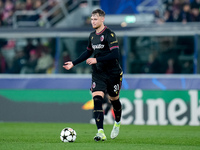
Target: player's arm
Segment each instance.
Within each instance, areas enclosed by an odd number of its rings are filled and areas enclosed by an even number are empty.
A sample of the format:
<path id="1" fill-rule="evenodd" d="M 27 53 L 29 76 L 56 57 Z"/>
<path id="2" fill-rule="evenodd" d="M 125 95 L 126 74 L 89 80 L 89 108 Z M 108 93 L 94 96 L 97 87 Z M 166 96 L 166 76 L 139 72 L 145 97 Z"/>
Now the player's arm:
<path id="1" fill-rule="evenodd" d="M 92 55 L 93 51 L 91 41 L 91 33 L 88 40 L 88 43 L 87 50 L 82 53 L 77 59 L 73 61 L 69 61 L 64 63 L 63 67 L 68 70 L 72 68 L 76 65 L 84 61 Z"/>
<path id="2" fill-rule="evenodd" d="M 109 60 L 118 59 L 119 59 L 119 53 L 118 48 L 116 48 L 112 50 L 111 53 L 108 54 L 108 55 L 101 57 L 95 58 L 91 58 L 87 59 L 86 63 L 90 65 L 95 64 L 98 62 L 101 62 Z"/>
<path id="3" fill-rule="evenodd" d="M 99 62 L 115 59 L 119 59 L 119 52 L 118 48 L 116 48 L 112 50 L 111 53 L 108 54 L 102 57 L 100 57 L 96 58 L 98 63 Z"/>
<path id="4" fill-rule="evenodd" d="M 93 52 L 92 50 L 87 50 L 81 54 L 76 60 L 72 61 L 65 62 L 63 66 L 65 69 L 69 70 L 75 66 L 76 65 L 82 62 L 91 56 Z"/>
<path id="5" fill-rule="evenodd" d="M 91 50 L 87 50 L 80 55 L 82 56 L 79 56 L 76 60 L 72 61 L 72 62 L 74 66 L 84 61 L 92 55 L 93 51 Z"/>

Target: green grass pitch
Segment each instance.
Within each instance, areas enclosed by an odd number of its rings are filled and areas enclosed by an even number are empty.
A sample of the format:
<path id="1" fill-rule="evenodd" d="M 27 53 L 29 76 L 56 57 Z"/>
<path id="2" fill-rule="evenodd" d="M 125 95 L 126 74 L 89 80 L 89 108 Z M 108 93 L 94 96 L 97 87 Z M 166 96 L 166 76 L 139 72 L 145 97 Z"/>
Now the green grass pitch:
<path id="1" fill-rule="evenodd" d="M 121 125 L 120 132 L 119 136 L 115 140 L 110 139 L 110 133 L 113 125 L 105 125 L 104 128 L 107 137 L 107 141 L 101 142 L 103 141 L 95 142 L 93 139 L 97 131 L 95 125 L 88 124 L 56 123 L 26 123 L 0 122 L 0 150 L 65 150 L 129 150 L 200 150 L 200 126 L 151 126 Z M 70 127 L 76 130 L 77 134 L 77 138 L 75 142 L 71 143 L 62 143 L 59 137 L 61 130 L 66 127 Z"/>

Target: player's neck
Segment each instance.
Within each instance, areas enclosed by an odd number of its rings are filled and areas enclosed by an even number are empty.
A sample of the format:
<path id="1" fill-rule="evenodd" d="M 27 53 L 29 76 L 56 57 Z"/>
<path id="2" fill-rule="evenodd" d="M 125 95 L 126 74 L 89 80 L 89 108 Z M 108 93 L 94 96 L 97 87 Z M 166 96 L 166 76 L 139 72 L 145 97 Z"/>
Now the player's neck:
<path id="1" fill-rule="evenodd" d="M 100 33 L 104 28 L 106 26 L 103 24 L 98 28 L 96 29 L 96 33 Z"/>

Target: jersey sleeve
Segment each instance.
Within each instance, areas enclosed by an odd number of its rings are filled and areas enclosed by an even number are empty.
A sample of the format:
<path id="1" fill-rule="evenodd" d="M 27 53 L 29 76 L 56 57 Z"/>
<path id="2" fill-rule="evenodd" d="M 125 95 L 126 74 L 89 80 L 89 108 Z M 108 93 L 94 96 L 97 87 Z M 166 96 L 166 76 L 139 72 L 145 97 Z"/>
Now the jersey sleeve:
<path id="1" fill-rule="evenodd" d="M 109 49 L 112 50 L 116 48 L 118 49 L 119 48 L 118 41 L 114 32 L 111 32 L 109 33 L 107 39 L 108 37 L 108 41 Z"/>
<path id="2" fill-rule="evenodd" d="M 91 41 L 91 37 L 92 39 L 91 33 L 88 40 L 88 43 L 87 50 L 92 51 L 93 51 Z"/>
<path id="3" fill-rule="evenodd" d="M 93 51 L 91 43 L 91 33 L 88 40 L 88 43 L 87 50 L 82 53 L 76 60 L 72 61 L 72 62 L 74 66 L 84 61 L 92 55 Z"/>

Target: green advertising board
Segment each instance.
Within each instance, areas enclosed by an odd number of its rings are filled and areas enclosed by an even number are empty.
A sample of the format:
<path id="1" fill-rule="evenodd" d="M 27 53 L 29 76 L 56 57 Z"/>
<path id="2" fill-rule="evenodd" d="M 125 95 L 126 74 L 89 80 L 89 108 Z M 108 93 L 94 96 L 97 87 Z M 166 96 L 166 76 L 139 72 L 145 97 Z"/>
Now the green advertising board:
<path id="1" fill-rule="evenodd" d="M 169 125 L 167 124 L 176 125 L 200 125 L 200 111 L 199 90 L 182 90 L 178 91 L 170 90 L 165 91 L 161 90 L 142 90 L 138 89 L 136 90 L 122 90 L 120 94 L 120 99 L 123 105 L 122 120 L 122 124 L 151 125 Z M 2 108 L 0 113 L 5 115 L 0 116 L 0 120 L 4 120 L 4 118 L 12 112 L 12 110 L 6 111 L 6 101 L 9 101 L 11 103 L 23 103 L 30 104 L 36 103 L 39 105 L 43 104 L 48 105 L 60 103 L 61 104 L 55 109 L 59 109 L 60 105 L 65 105 L 71 109 L 72 102 L 75 113 L 83 113 L 88 110 L 82 110 L 82 106 L 86 103 L 91 100 L 91 93 L 87 90 L 0 90 L 0 99 Z M 109 116 L 112 124 L 113 118 L 110 111 Z M 91 116 L 88 116 L 85 120 L 89 121 Z M 46 112 L 50 110 L 44 110 L 39 113 Z M 18 105 L 15 105 L 15 110 L 17 109 Z M 31 121 L 34 121 L 34 118 L 30 118 Z M 70 118 L 67 120 L 70 121 Z M 25 111 L 29 111 L 28 109 Z M 73 121 L 74 119 L 72 115 Z M 5 110 L 4 112 L 1 111 Z M 74 106 L 77 105 L 77 107 Z"/>

